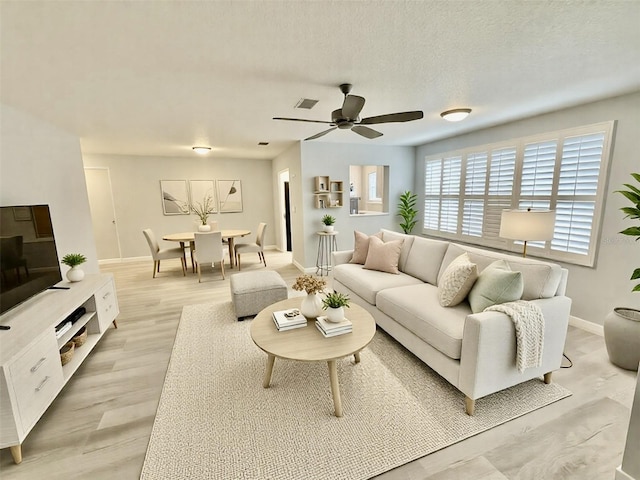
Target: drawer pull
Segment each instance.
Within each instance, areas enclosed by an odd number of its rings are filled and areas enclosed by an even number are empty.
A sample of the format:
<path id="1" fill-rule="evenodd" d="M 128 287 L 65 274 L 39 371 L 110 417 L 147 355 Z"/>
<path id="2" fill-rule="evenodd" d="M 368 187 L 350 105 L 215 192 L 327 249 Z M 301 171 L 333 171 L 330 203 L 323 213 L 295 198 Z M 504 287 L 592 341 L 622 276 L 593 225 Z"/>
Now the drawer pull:
<path id="1" fill-rule="evenodd" d="M 102 299 L 103 297 L 103 301 L 104 300 L 110 296 L 111 292 L 107 292 L 103 295 Z"/>
<path id="2" fill-rule="evenodd" d="M 46 376 L 38 386 L 38 387 L 35 388 L 35 391 L 38 392 L 41 390 L 48 381 L 51 378 L 48 376 Z"/>
<path id="3" fill-rule="evenodd" d="M 46 360 L 46 357 L 42 357 L 30 370 L 31 373 L 35 373 L 42 365 Z"/>

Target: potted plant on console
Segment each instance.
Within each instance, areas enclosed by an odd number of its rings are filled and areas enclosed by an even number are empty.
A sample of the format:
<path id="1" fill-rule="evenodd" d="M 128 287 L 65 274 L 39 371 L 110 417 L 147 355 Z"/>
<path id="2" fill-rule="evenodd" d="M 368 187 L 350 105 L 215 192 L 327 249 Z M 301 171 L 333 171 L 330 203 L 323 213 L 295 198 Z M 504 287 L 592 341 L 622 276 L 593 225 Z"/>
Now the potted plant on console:
<path id="1" fill-rule="evenodd" d="M 335 217 L 332 216 L 327 214 L 322 217 L 322 222 L 325 226 L 323 228 L 324 232 L 330 233 L 334 231 L 334 225 L 336 221 Z"/>
<path id="2" fill-rule="evenodd" d="M 323 307 L 327 312 L 327 320 L 331 322 L 336 323 L 343 321 L 345 317 L 344 314 L 344 308 L 349 308 L 350 297 L 344 294 L 336 292 L 332 292 L 327 294 L 323 301 Z"/>
<path id="3" fill-rule="evenodd" d="M 611 362 L 624 369 L 637 371 L 640 360 L 640 310 L 627 307 L 616 307 L 607 316 L 604 321 L 604 334 L 607 351 Z M 627 218 L 640 222 L 640 188 L 630 184 L 623 184 L 629 190 L 620 190 L 616 192 L 623 195 L 631 202 L 632 206 L 623 207 L 619 209 L 625 214 Z M 640 240 L 640 223 L 622 230 L 618 233 L 634 237 L 636 242 Z M 631 275 L 630 280 L 640 280 L 640 268 L 635 268 Z M 640 173 L 631 173 L 632 177 L 640 184 Z M 640 292 L 640 283 L 631 288 L 633 292 Z"/>
<path id="4" fill-rule="evenodd" d="M 202 202 L 192 202 L 190 205 L 191 210 L 197 215 L 201 223 L 197 229 L 202 232 L 207 232 L 211 230 L 211 226 L 207 224 L 208 216 L 215 212 L 213 200 L 210 195 L 206 195 Z"/>
<path id="5" fill-rule="evenodd" d="M 66 274 L 67 278 L 70 282 L 77 282 L 81 281 L 84 277 L 84 271 L 78 267 L 87 261 L 86 257 L 84 255 L 76 253 L 67 254 L 62 258 L 61 263 L 70 267 Z"/>

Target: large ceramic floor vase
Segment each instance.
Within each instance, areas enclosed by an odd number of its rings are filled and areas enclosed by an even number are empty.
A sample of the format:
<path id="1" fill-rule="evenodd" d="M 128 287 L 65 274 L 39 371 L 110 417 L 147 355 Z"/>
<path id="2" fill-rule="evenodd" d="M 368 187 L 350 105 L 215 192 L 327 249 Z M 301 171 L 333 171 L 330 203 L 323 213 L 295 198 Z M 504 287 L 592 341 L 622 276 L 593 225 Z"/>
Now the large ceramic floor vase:
<path id="1" fill-rule="evenodd" d="M 637 371 L 640 363 L 640 310 L 622 307 L 617 307 L 605 318 L 604 325 L 604 334 L 607 351 L 611 362 L 620 367 L 629 370 Z"/>

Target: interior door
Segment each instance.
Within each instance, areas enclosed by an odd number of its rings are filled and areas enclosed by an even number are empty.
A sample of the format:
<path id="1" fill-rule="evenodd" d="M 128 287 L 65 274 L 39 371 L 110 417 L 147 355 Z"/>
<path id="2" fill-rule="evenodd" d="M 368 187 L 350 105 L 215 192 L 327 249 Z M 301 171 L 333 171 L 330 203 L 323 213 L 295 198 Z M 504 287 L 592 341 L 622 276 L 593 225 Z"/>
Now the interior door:
<path id="1" fill-rule="evenodd" d="M 98 259 L 101 260 L 121 258 L 115 211 L 109 172 L 108 168 L 85 168 L 85 174 L 94 234 Z"/>
<path id="2" fill-rule="evenodd" d="M 290 204 L 289 183 L 288 181 L 284 182 L 284 189 L 285 215 L 286 243 L 286 251 L 292 251 L 291 242 L 291 219 Z"/>

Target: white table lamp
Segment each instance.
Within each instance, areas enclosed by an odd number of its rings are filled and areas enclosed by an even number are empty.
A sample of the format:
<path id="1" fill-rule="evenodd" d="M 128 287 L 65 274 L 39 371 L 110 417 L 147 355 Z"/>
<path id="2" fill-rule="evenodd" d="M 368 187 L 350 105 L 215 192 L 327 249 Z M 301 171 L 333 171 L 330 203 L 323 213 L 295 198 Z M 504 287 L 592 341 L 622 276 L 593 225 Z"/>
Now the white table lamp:
<path id="1" fill-rule="evenodd" d="M 502 210 L 500 231 L 499 236 L 507 239 L 524 241 L 523 257 L 526 257 L 526 253 L 527 241 L 544 241 L 551 240 L 554 234 L 555 220 L 555 211 L 549 210 L 534 210 L 530 209 L 524 210 Z"/>

